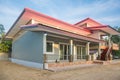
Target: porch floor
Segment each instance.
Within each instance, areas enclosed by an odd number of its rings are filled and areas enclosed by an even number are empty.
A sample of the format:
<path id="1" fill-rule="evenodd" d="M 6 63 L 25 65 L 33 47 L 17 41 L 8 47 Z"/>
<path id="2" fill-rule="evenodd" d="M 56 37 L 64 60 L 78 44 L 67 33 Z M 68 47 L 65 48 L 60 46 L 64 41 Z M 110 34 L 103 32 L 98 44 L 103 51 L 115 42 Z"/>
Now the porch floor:
<path id="1" fill-rule="evenodd" d="M 97 66 L 97 64 L 78 64 L 80 65 L 75 65 L 62 67 L 50 67 L 48 70 L 56 72 L 57 71 L 72 70 L 72 69 L 83 68 L 88 67 Z"/>
<path id="2" fill-rule="evenodd" d="M 82 68 L 90 67 L 103 65 L 107 65 L 120 63 L 120 60 L 104 61 L 97 60 L 95 61 L 91 61 L 93 62 L 89 61 L 91 62 L 87 61 L 82 63 L 83 64 L 78 64 L 79 62 L 70 62 L 70 64 L 73 64 L 71 65 L 64 65 L 67 64 L 69 63 L 63 63 L 62 62 L 60 63 L 50 63 L 51 66 L 51 64 L 56 66 L 52 66 L 48 68 L 48 70 L 56 72 L 57 71 L 71 70 L 73 69 Z M 65 66 L 62 66 L 58 64 L 62 64 L 61 63 Z M 48 65 L 49 65 L 49 64 L 48 63 Z M 77 63 L 77 64 L 76 64 L 76 63 Z"/>

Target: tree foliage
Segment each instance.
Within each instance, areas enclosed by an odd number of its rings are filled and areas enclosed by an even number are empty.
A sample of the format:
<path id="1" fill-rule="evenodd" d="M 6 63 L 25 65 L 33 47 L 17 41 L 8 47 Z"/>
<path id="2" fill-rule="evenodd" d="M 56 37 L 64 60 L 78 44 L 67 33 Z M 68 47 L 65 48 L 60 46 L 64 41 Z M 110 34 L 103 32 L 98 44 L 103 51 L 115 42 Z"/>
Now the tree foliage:
<path id="1" fill-rule="evenodd" d="M 6 40 L 5 38 L 5 34 L 4 30 L 5 30 L 3 25 L 1 23 L 0 26 L 0 52 L 6 52 L 7 53 L 11 51 L 11 47 L 12 45 L 10 40 Z"/>
<path id="2" fill-rule="evenodd" d="M 113 35 L 112 37 L 112 41 L 115 43 L 120 44 L 120 35 Z M 120 32 L 120 27 L 117 26 L 117 27 L 114 28 L 119 32 Z"/>
<path id="3" fill-rule="evenodd" d="M 113 52 L 115 56 L 119 56 L 120 58 L 120 35 L 113 35 L 111 39 L 113 42 L 119 45 L 119 50 L 118 51 L 114 50 L 113 51 Z M 120 31 L 120 27 L 116 26 L 115 28 L 119 33 Z"/>

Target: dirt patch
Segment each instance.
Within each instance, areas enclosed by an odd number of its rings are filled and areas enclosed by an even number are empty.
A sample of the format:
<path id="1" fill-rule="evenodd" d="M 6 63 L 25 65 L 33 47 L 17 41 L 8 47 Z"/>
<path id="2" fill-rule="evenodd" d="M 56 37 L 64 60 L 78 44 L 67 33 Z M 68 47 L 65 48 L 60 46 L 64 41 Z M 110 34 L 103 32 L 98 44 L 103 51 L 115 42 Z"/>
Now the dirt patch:
<path id="1" fill-rule="evenodd" d="M 53 72 L 45 70 L 41 70 L 27 67 L 15 64 L 8 61 L 0 61 L 0 80 L 120 80 L 120 63 L 109 65 L 103 65 L 91 67 L 82 68 L 78 68 L 73 70 L 65 71 L 57 72 Z"/>

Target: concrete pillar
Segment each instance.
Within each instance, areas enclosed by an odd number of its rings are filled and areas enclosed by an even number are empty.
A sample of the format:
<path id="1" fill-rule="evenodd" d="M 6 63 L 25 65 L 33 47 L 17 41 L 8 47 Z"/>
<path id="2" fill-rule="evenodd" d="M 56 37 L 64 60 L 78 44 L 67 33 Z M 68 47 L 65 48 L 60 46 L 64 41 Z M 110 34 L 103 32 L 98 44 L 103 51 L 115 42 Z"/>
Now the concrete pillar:
<path id="1" fill-rule="evenodd" d="M 112 44 L 111 39 L 112 35 L 109 35 L 108 43 L 109 49 L 106 55 L 106 60 L 108 60 L 112 59 L 112 55 L 111 57 L 112 53 L 110 51 L 110 50 L 112 46 Z"/>
<path id="2" fill-rule="evenodd" d="M 45 32 L 43 35 L 43 54 L 46 54 L 46 46 L 47 38 L 46 40 L 47 34 Z"/>
<path id="3" fill-rule="evenodd" d="M 90 50 L 89 45 L 90 47 L 90 42 L 87 42 L 86 47 L 86 60 L 89 60 L 87 61 L 91 60 L 91 57 L 89 53 L 91 52 L 89 52 Z"/>
<path id="4" fill-rule="evenodd" d="M 69 61 L 72 62 L 73 62 L 73 40 L 70 40 L 70 52 Z"/>
<path id="5" fill-rule="evenodd" d="M 98 43 L 98 60 L 100 60 L 101 54 L 101 47 L 100 49 L 101 43 Z"/>
<path id="6" fill-rule="evenodd" d="M 43 61 L 44 59 L 43 63 L 43 67 L 44 69 L 48 69 L 47 59 L 46 50 L 46 40 L 47 34 L 45 32 L 43 35 Z"/>

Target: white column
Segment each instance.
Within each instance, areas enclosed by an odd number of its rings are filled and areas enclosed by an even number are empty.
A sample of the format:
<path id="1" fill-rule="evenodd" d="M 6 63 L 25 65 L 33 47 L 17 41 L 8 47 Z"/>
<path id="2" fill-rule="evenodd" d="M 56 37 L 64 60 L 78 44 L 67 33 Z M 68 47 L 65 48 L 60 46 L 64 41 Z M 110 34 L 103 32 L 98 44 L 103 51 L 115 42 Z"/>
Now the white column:
<path id="1" fill-rule="evenodd" d="M 70 55 L 74 54 L 73 53 L 73 40 L 70 40 Z"/>
<path id="2" fill-rule="evenodd" d="M 90 42 L 87 42 L 86 47 L 86 52 L 87 60 L 91 60 L 91 58 L 89 54 L 89 50 L 91 50 L 89 48 Z"/>
<path id="3" fill-rule="evenodd" d="M 87 42 L 86 47 L 86 51 L 87 55 L 89 55 L 89 51 L 90 49 L 89 48 L 90 42 Z"/>
<path id="4" fill-rule="evenodd" d="M 46 54 L 46 39 L 47 35 L 46 32 L 43 36 L 43 54 Z"/>
<path id="5" fill-rule="evenodd" d="M 68 61 L 72 62 L 73 60 L 73 40 L 70 40 L 70 60 Z"/>
<path id="6" fill-rule="evenodd" d="M 73 54 L 74 58 L 73 56 L 74 61 L 77 60 L 77 54 L 76 47 L 77 46 L 73 45 Z"/>
<path id="7" fill-rule="evenodd" d="M 43 63 L 43 67 L 44 69 L 48 69 L 48 66 L 46 53 L 46 40 L 47 34 L 45 32 L 43 35 L 43 58 L 44 62 Z"/>

